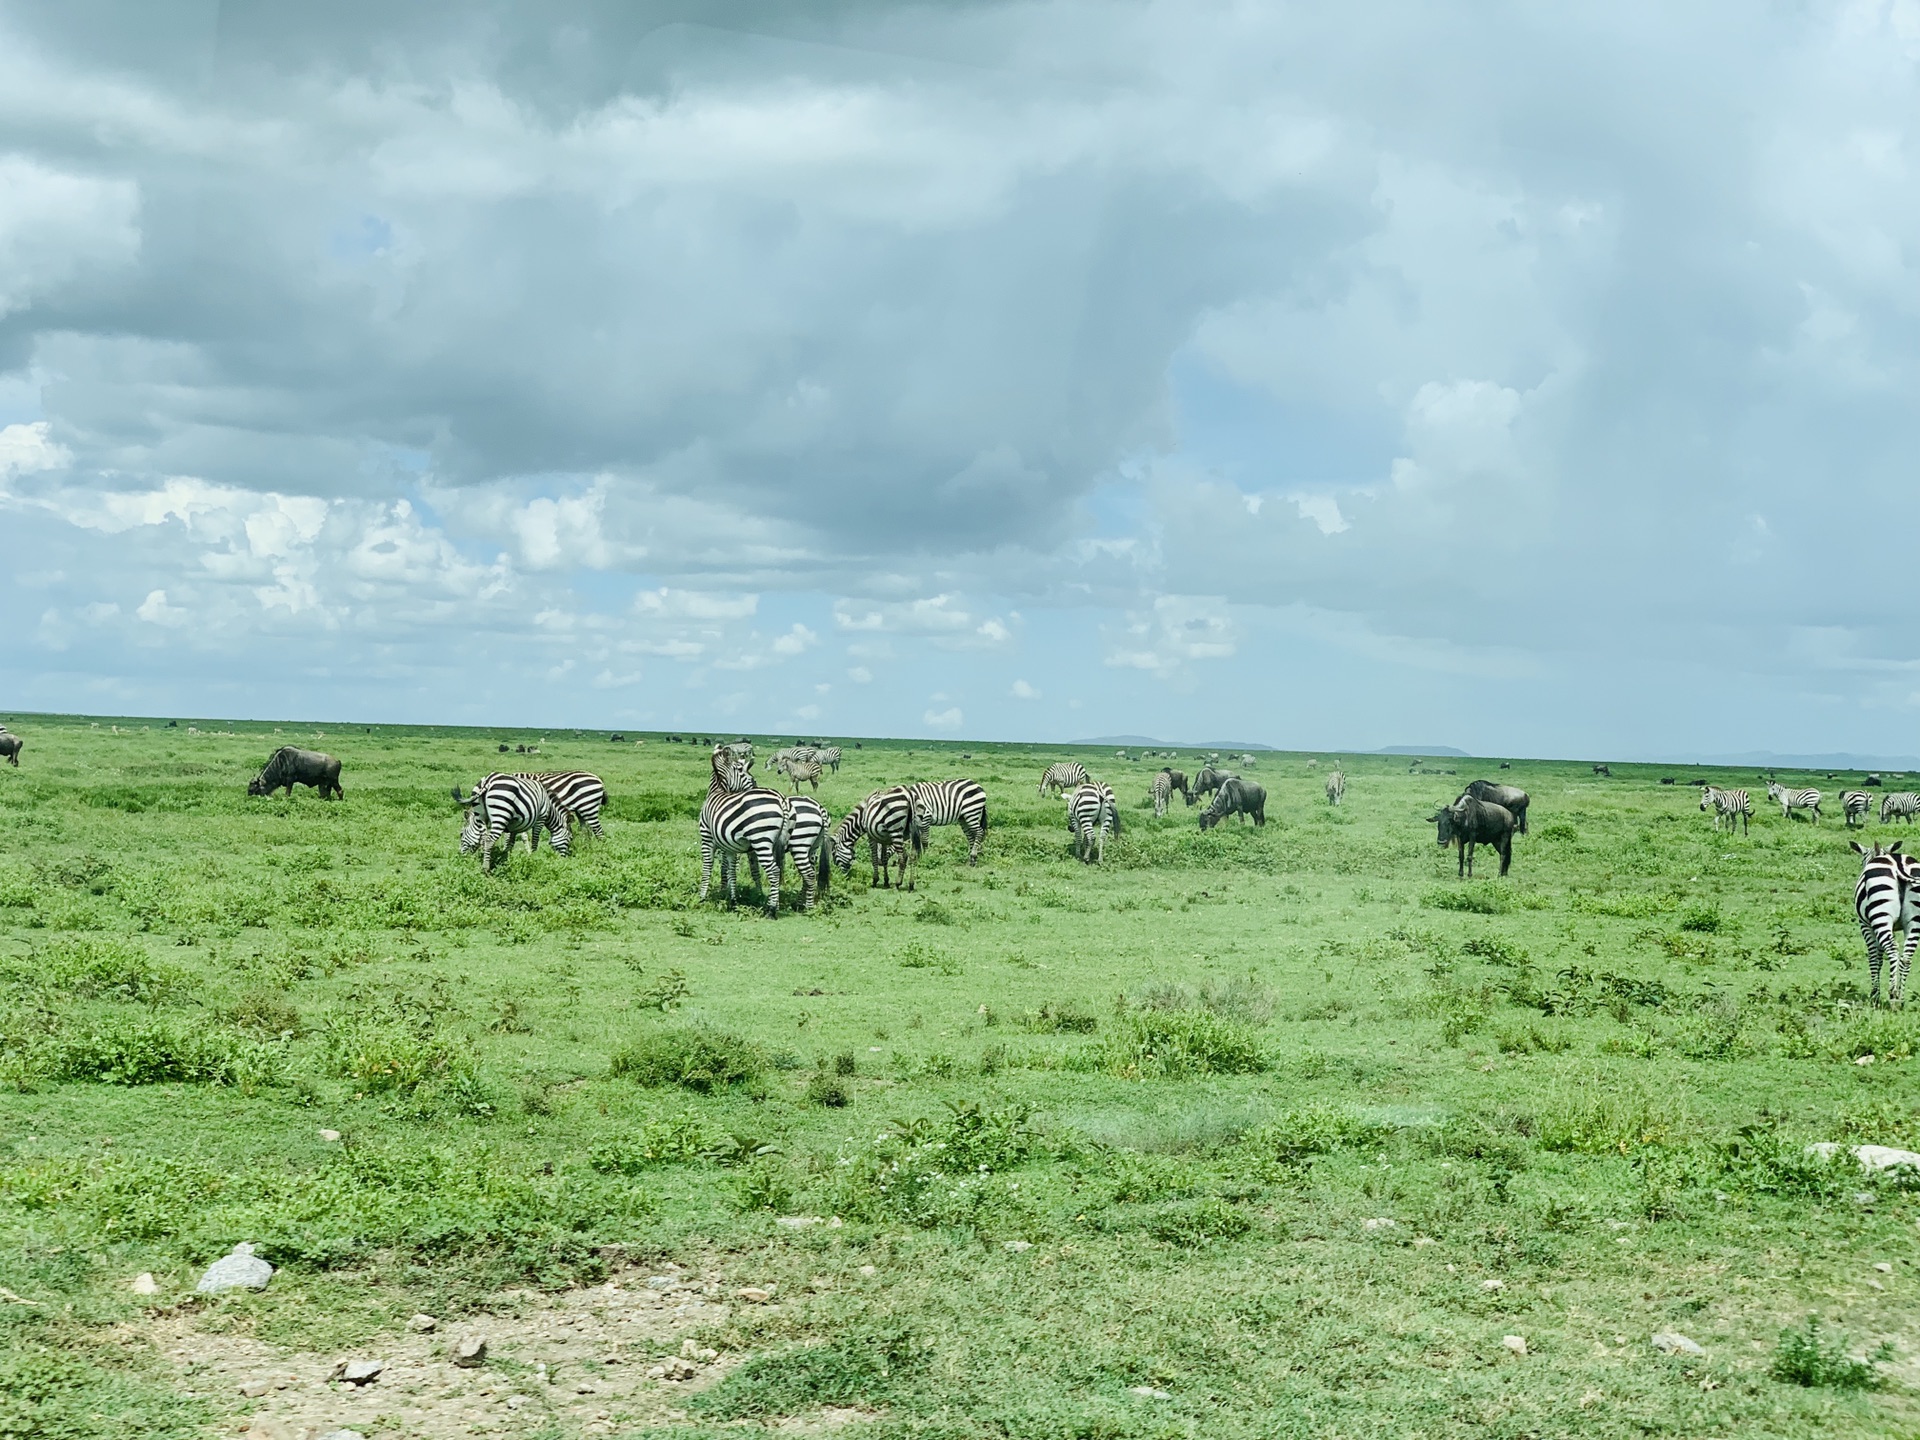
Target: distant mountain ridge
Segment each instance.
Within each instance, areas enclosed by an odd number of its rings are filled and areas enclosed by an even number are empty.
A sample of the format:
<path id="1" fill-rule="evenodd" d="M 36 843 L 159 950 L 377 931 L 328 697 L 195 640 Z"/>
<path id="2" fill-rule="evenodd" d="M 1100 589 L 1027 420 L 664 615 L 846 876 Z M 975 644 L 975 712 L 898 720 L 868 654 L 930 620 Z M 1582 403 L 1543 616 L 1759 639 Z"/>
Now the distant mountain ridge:
<path id="1" fill-rule="evenodd" d="M 1201 750 L 1273 751 L 1279 748 L 1268 744 L 1242 741 L 1176 742 L 1138 735 L 1117 735 L 1079 740 L 1066 743 L 1083 746 L 1114 746 Z"/>
<path id="2" fill-rule="evenodd" d="M 1452 758 L 1466 758 L 1471 753 L 1454 747 L 1437 745 L 1419 746 L 1402 745 L 1385 747 L 1370 753 L 1381 755 L 1445 757 Z"/>

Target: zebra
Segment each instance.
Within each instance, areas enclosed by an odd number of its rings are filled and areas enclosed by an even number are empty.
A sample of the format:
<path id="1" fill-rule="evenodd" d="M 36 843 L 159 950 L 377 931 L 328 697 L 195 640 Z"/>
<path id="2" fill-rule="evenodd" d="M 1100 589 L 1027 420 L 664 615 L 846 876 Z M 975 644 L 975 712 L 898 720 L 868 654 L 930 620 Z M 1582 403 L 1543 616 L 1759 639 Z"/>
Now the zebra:
<path id="1" fill-rule="evenodd" d="M 812 797 L 795 795 L 788 803 L 792 812 L 791 828 L 778 848 L 780 857 L 791 858 L 802 885 L 802 912 L 813 910 L 818 891 L 829 886 L 831 871 L 826 852 L 826 839 L 831 818 L 828 812 Z"/>
<path id="2" fill-rule="evenodd" d="M 1815 824 L 1819 822 L 1819 809 L 1822 797 L 1818 789 L 1789 789 L 1771 781 L 1767 791 L 1769 799 L 1782 805 L 1784 819 L 1790 819 L 1794 809 L 1808 809 Z"/>
<path id="3" fill-rule="evenodd" d="M 1844 790 L 1840 796 L 1845 824 L 1849 828 L 1853 828 L 1858 822 L 1863 824 L 1871 806 L 1871 797 L 1862 790 Z"/>
<path id="4" fill-rule="evenodd" d="M 1892 818 L 1901 818 L 1910 825 L 1916 813 L 1920 813 L 1920 796 L 1912 792 L 1888 792 L 1883 797 L 1880 809 L 1881 824 L 1889 823 Z"/>
<path id="5" fill-rule="evenodd" d="M 855 842 L 864 837 L 868 842 L 873 870 L 872 887 L 893 887 L 891 866 L 897 855 L 900 863 L 899 889 L 915 889 L 908 870 L 926 844 L 926 825 L 916 810 L 910 788 L 903 785 L 873 792 L 842 819 L 832 832 L 830 846 L 831 859 L 845 875 L 852 872 Z"/>
<path id="6" fill-rule="evenodd" d="M 1049 764 L 1041 777 L 1038 795 L 1046 796 L 1050 788 L 1063 795 L 1071 788 L 1086 785 L 1091 781 L 1084 765 L 1076 761 L 1062 761 Z"/>
<path id="7" fill-rule="evenodd" d="M 841 748 L 837 746 L 829 746 L 817 750 L 812 757 L 818 763 L 837 775 L 842 756 Z"/>
<path id="8" fill-rule="evenodd" d="M 1870 1003 L 1876 1005 L 1880 1002 L 1880 983 L 1883 961 L 1887 967 L 1888 1004 L 1903 1005 L 1905 987 L 1920 929 L 1920 862 L 1899 853 L 1900 841 L 1890 846 L 1850 844 L 1862 857 L 1862 873 L 1856 885 L 1855 912 L 1867 947 L 1870 976 Z M 1904 945 L 1896 948 L 1893 936 L 1896 930 L 1904 933 Z"/>
<path id="9" fill-rule="evenodd" d="M 545 788 L 566 820 L 578 819 L 597 839 L 605 837 L 600 813 L 608 800 L 604 781 L 590 772 L 536 772 L 524 776 Z"/>
<path id="10" fill-rule="evenodd" d="M 702 870 L 699 898 L 704 903 L 709 892 L 716 855 L 721 859 L 722 879 L 729 910 L 736 904 L 736 860 L 745 855 L 763 877 L 769 918 L 777 918 L 780 876 L 779 847 L 788 840 L 793 819 L 790 801 L 775 791 L 753 787 L 750 762 L 731 747 L 717 744 L 712 751 L 710 787 L 698 819 Z"/>
<path id="11" fill-rule="evenodd" d="M 495 772 L 478 783 L 469 797 L 462 797 L 458 786 L 453 787 L 453 797 L 468 814 L 459 840 L 462 854 L 481 850 L 483 873 L 490 873 L 494 863 L 494 845 L 504 835 L 510 857 L 516 835 L 527 834 L 530 853 L 537 850 L 540 830 L 547 830 L 556 854 L 570 855 L 570 840 L 565 820 L 548 791 L 530 777 Z"/>
<path id="12" fill-rule="evenodd" d="M 1327 801 L 1330 806 L 1339 806 L 1343 801 L 1345 789 L 1345 773 L 1337 766 L 1326 776 L 1325 791 Z"/>
<path id="13" fill-rule="evenodd" d="M 918 814 L 923 816 L 928 827 L 958 823 L 969 844 L 969 865 L 978 865 L 988 823 L 986 791 L 978 782 L 968 779 L 951 779 L 913 784 L 908 786 Z"/>
<path id="14" fill-rule="evenodd" d="M 815 758 L 815 750 L 812 746 L 799 745 L 784 748 L 776 752 L 769 763 L 769 768 L 778 771 L 784 771 L 787 765 L 796 761 L 807 761 Z"/>
<path id="15" fill-rule="evenodd" d="M 1714 810 L 1716 834 L 1725 822 L 1729 835 L 1735 823 L 1740 823 L 1744 834 L 1749 828 L 1753 810 L 1750 793 L 1743 789 L 1722 789 L 1703 782 L 1699 809 L 1704 812 Z"/>
<path id="16" fill-rule="evenodd" d="M 1084 863 L 1101 863 L 1104 859 L 1104 846 L 1109 835 L 1119 833 L 1121 826 L 1117 801 L 1110 785 L 1088 782 L 1077 787 L 1068 798 L 1068 820 L 1076 855 Z"/>
<path id="17" fill-rule="evenodd" d="M 823 769 L 815 759 L 789 758 L 782 763 L 777 757 L 771 768 L 782 771 L 788 776 L 796 796 L 803 782 L 811 785 L 815 793 L 817 793 Z"/>
<path id="18" fill-rule="evenodd" d="M 1162 769 L 1153 778 L 1150 788 L 1150 797 L 1156 819 L 1165 817 L 1173 791 L 1172 776 L 1170 770 Z"/>

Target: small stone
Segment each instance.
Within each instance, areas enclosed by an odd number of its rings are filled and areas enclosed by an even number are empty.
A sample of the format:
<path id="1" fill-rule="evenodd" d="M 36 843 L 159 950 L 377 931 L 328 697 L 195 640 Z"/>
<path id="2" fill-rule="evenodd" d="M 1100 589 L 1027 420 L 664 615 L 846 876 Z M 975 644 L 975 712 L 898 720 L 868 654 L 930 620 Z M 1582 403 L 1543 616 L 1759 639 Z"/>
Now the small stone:
<path id="1" fill-rule="evenodd" d="M 776 1219 L 775 1223 L 783 1227 L 794 1229 L 801 1229 L 825 1223 L 823 1217 L 805 1216 L 783 1216 Z"/>
<path id="2" fill-rule="evenodd" d="M 736 1291 L 737 1298 L 755 1304 L 766 1304 L 773 1298 L 771 1292 L 766 1289 L 749 1286 Z"/>
<path id="3" fill-rule="evenodd" d="M 575 1386 L 575 1393 L 581 1395 L 590 1395 L 595 1393 L 595 1387 L 589 1384 L 582 1383 Z"/>
<path id="4" fill-rule="evenodd" d="M 1397 1227 L 1397 1222 L 1391 1218 L 1382 1217 L 1378 1218 L 1368 1218 L 1363 1221 L 1364 1230 L 1372 1231 Z"/>
<path id="5" fill-rule="evenodd" d="M 239 1387 L 240 1393 L 247 1398 L 261 1398 L 268 1394 L 273 1387 L 270 1381 L 262 1379 L 256 1379 L 244 1382 Z"/>
<path id="6" fill-rule="evenodd" d="M 1848 1148 L 1863 1170 L 1870 1173 L 1892 1168 L 1911 1167 L 1920 1171 L 1920 1152 L 1879 1145 L 1857 1145 Z M 1808 1153 L 1830 1160 L 1842 1147 L 1834 1142 L 1820 1142 L 1808 1147 Z"/>
<path id="7" fill-rule="evenodd" d="M 151 1272 L 141 1272 L 131 1283 L 131 1289 L 134 1294 L 141 1295 L 153 1295 L 159 1293 L 159 1285 Z"/>
<path id="8" fill-rule="evenodd" d="M 1032 1243 L 1022 1240 L 1015 1240 L 1003 1243 L 1003 1249 L 1010 1252 L 1019 1253 L 1032 1248 Z"/>
<path id="9" fill-rule="evenodd" d="M 1872 1267 L 1876 1271 L 1883 1274 L 1891 1274 L 1893 1270 L 1893 1266 L 1887 1262 L 1875 1262 Z"/>
<path id="10" fill-rule="evenodd" d="M 1867 1066 L 1875 1063 L 1875 1054 L 1869 1053 L 1856 1058 L 1854 1062 L 1857 1066 Z"/>
<path id="11" fill-rule="evenodd" d="M 484 1337 L 476 1335 L 461 1338 L 454 1347 L 451 1358 L 454 1365 L 463 1368 L 475 1368 L 483 1364 L 487 1358 L 488 1342 Z"/>
<path id="12" fill-rule="evenodd" d="M 318 1436 L 316 1440 L 366 1440 L 362 1433 L 348 1428 L 338 1428 Z"/>
<path id="13" fill-rule="evenodd" d="M 1482 1282 L 1481 1287 L 1483 1291 L 1493 1292 L 1503 1290 L 1504 1288 L 1504 1281 L 1497 1279 L 1488 1279 Z"/>
<path id="14" fill-rule="evenodd" d="M 1418 1247 L 1424 1247 L 1436 1244 L 1437 1242 L 1432 1236 L 1417 1236 L 1412 1242 L 1413 1246 Z"/>
<path id="15" fill-rule="evenodd" d="M 665 1274 L 649 1276 L 645 1283 L 650 1290 L 659 1291 L 669 1290 L 679 1283 L 677 1277 Z"/>
<path id="16" fill-rule="evenodd" d="M 230 1254 L 215 1262 L 205 1271 L 195 1287 L 197 1293 L 216 1294 L 235 1289 L 263 1290 L 274 1273 L 274 1266 L 254 1255 L 252 1244 L 243 1243 L 235 1246 Z"/>
<path id="17" fill-rule="evenodd" d="M 341 1139 L 341 1132 L 336 1130 L 323 1128 L 319 1132 L 319 1138 L 328 1143 L 337 1142 Z"/>
<path id="18" fill-rule="evenodd" d="M 679 1382 L 694 1378 L 697 1374 L 697 1368 L 688 1360 L 678 1357 L 674 1357 L 667 1360 L 659 1367 L 662 1377 L 670 1381 Z"/>
<path id="19" fill-rule="evenodd" d="M 375 1381 L 384 1370 L 384 1362 L 376 1359 L 343 1359 L 335 1363 L 329 1375 L 330 1380 L 363 1387 Z"/>
<path id="20" fill-rule="evenodd" d="M 1516 1335 L 1505 1335 L 1502 1340 L 1503 1347 L 1520 1357 L 1529 1354 L 1526 1338 Z"/>
<path id="21" fill-rule="evenodd" d="M 437 1327 L 437 1318 L 424 1313 L 415 1313 L 407 1323 L 407 1329 L 414 1333 L 432 1333 Z"/>
<path id="22" fill-rule="evenodd" d="M 1146 1398 L 1159 1399 L 1168 1399 L 1172 1398 L 1169 1392 L 1148 1385 L 1130 1386 L 1129 1393 Z"/>
<path id="23" fill-rule="evenodd" d="M 859 1272 L 862 1276 L 871 1277 L 878 1274 L 877 1266 L 870 1264 L 866 1264 L 859 1267 Z"/>
<path id="24" fill-rule="evenodd" d="M 1651 1346 L 1658 1353 L 1667 1355 L 1680 1354 L 1691 1356 L 1704 1356 L 1706 1352 L 1699 1344 L 1683 1334 L 1676 1332 L 1658 1332 L 1651 1336 Z"/>
<path id="25" fill-rule="evenodd" d="M 517 1410 L 528 1404 L 528 1396 L 516 1394 L 507 1397 L 506 1402 L 509 1409 Z"/>

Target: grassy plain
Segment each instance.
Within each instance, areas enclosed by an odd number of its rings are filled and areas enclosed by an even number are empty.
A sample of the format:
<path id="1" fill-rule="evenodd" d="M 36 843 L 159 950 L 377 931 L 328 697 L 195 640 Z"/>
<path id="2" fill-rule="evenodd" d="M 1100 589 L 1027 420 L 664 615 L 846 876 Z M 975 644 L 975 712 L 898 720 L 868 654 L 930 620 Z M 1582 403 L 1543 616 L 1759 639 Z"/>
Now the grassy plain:
<path id="1" fill-rule="evenodd" d="M 1148 811 L 1150 765 L 1062 747 L 865 742 L 820 793 L 835 815 L 880 783 L 970 773 L 994 806 L 985 864 L 969 870 L 958 831 L 940 831 L 912 896 L 867 890 L 864 860 L 814 915 L 779 919 L 695 903 L 702 749 L 564 733 L 242 725 L 22 719 L 24 766 L 0 771 L 0 1436 L 230 1435 L 262 1401 L 203 1389 L 161 1353 L 156 1326 L 324 1352 L 376 1349 L 415 1312 L 483 1318 L 515 1294 L 588 1286 L 637 1263 L 775 1291 L 698 1332 L 727 1359 L 656 1407 L 594 1415 L 552 1400 L 593 1358 L 492 1370 L 500 1433 L 713 1435 L 830 1413 L 849 1437 L 1886 1435 L 1916 1433 L 1920 1196 L 1803 1154 L 1818 1139 L 1920 1146 L 1914 1021 L 1868 1010 L 1843 829 L 1759 815 L 1749 837 L 1717 837 L 1692 792 L 1639 767 L 1519 762 L 1505 775 L 1535 797 L 1510 880 L 1460 883 L 1424 815 L 1490 764 L 1349 758 L 1347 804 L 1330 811 L 1306 755 L 1260 756 L 1270 823 L 1199 834 L 1193 810 Z M 539 743 L 542 768 L 595 768 L 612 789 L 608 837 L 567 859 L 521 852 L 487 878 L 458 853 L 449 789 L 500 765 L 497 741 Z M 1034 797 L 1040 767 L 1075 752 L 1122 794 L 1127 828 L 1098 871 L 1072 860 L 1059 802 Z M 318 744 L 345 759 L 346 802 L 246 798 L 244 781 L 282 741 Z M 266 1292 L 206 1302 L 184 1295 L 198 1269 L 242 1240 L 283 1268 Z M 1652 1332 L 1686 1333 L 1706 1355 L 1655 1355 Z M 1887 1342 L 1893 1358 L 1862 1370 L 1842 1364 Z M 389 1413 L 380 1434 L 435 1433 Z"/>

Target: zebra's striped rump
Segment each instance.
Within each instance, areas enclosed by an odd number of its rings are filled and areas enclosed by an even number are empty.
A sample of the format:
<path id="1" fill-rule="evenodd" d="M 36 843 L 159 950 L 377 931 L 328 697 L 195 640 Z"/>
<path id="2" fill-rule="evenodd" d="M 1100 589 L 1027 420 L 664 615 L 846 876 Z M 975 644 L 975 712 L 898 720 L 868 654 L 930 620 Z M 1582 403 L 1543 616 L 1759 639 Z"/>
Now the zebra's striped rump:
<path id="1" fill-rule="evenodd" d="M 827 854 L 827 836 L 832 817 L 814 798 L 795 795 L 789 802 L 792 813 L 792 820 L 788 833 L 778 848 L 781 859 L 791 858 L 802 885 L 802 911 L 812 911 L 819 891 L 830 885 L 831 867 Z"/>
<path id="2" fill-rule="evenodd" d="M 1065 761 L 1051 763 L 1042 774 L 1038 794 L 1044 797 L 1051 790 L 1063 794 L 1072 788 L 1089 784 L 1090 777 L 1084 765 L 1076 761 Z"/>
<path id="3" fill-rule="evenodd" d="M 540 772 L 525 776 L 546 789 L 564 818 L 570 821 L 576 819 L 597 838 L 604 838 L 601 813 L 607 801 L 607 792 L 604 782 L 591 772 Z"/>
<path id="4" fill-rule="evenodd" d="M 1344 772 L 1337 767 L 1327 775 L 1325 783 L 1325 793 L 1330 806 L 1339 806 L 1344 798 L 1345 780 Z"/>
<path id="5" fill-rule="evenodd" d="M 1173 789 L 1171 775 L 1168 770 L 1163 769 L 1154 776 L 1150 786 L 1150 797 L 1156 818 L 1164 818 L 1168 808 Z"/>
<path id="6" fill-rule="evenodd" d="M 1862 870 L 1855 893 L 1856 916 L 1867 947 L 1870 978 L 1870 1004 L 1879 1004 L 1882 963 L 1887 969 L 1887 1002 L 1901 1006 L 1916 944 L 1920 942 L 1920 862 L 1899 853 L 1900 841 L 1890 846 L 1850 844 L 1862 857 Z M 1895 944 L 1895 931 L 1902 932 L 1905 944 Z"/>
<path id="7" fill-rule="evenodd" d="M 872 793 L 845 816 L 833 830 L 829 848 L 832 862 L 849 875 L 853 866 L 855 844 L 864 837 L 868 842 L 873 871 L 872 885 L 887 889 L 893 885 L 891 867 L 895 857 L 900 861 L 900 888 L 914 889 L 908 869 L 924 847 L 927 833 L 925 819 L 918 815 L 910 787 L 896 786 Z"/>
<path id="8" fill-rule="evenodd" d="M 554 850 L 563 856 L 570 853 L 570 841 L 565 821 L 546 789 L 528 776 L 494 773 L 477 783 L 470 797 L 462 797 L 456 785 L 452 796 L 467 812 L 460 840 L 462 854 L 481 850 L 483 871 L 492 871 L 495 843 L 504 836 L 510 855 L 516 835 L 527 834 L 530 853 L 537 850 L 540 830 L 548 831 Z"/>
<path id="9" fill-rule="evenodd" d="M 1702 786 L 1700 811 L 1714 811 L 1716 834 L 1720 831 L 1724 822 L 1729 834 L 1736 823 L 1740 824 L 1744 833 L 1749 827 L 1753 809 L 1750 795 L 1745 789 L 1722 789 L 1709 784 Z"/>
<path id="10" fill-rule="evenodd" d="M 1106 839 L 1121 828 L 1116 796 L 1108 785 L 1089 782 L 1078 787 L 1068 797 L 1068 826 L 1073 835 L 1076 856 L 1084 863 L 1103 862 Z"/>
<path id="11" fill-rule="evenodd" d="M 983 785 L 969 779 L 952 779 L 913 784 L 907 788 L 923 822 L 926 826 L 959 825 L 969 844 L 969 865 L 978 865 L 988 823 L 987 798 Z"/>
<path id="12" fill-rule="evenodd" d="M 1858 823 L 1863 823 L 1871 807 L 1871 798 L 1866 792 L 1858 790 L 1847 790 L 1842 792 L 1840 797 L 1844 821 L 1850 829 Z"/>

